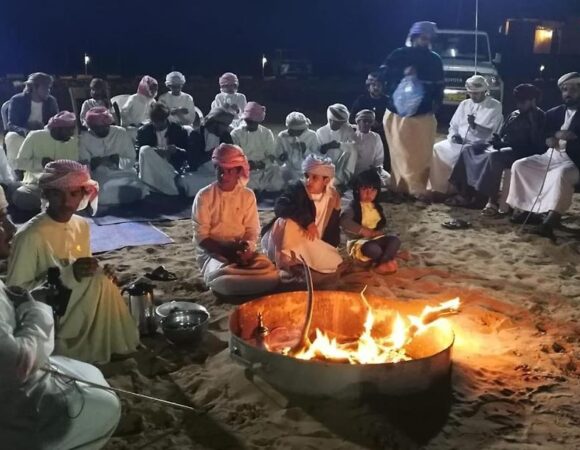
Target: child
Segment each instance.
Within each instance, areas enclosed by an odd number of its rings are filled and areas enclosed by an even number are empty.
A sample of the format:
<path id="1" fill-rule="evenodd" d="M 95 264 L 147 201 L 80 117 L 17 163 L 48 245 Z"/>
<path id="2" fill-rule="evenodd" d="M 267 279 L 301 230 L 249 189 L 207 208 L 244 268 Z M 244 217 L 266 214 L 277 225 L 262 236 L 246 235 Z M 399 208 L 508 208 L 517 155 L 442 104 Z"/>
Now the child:
<path id="1" fill-rule="evenodd" d="M 356 165 L 354 175 L 356 176 L 365 171 L 371 168 L 376 168 L 381 180 L 383 187 L 388 186 L 390 181 L 390 175 L 383 169 L 384 157 L 384 148 L 380 136 L 371 130 L 375 120 L 375 113 L 367 109 L 359 111 L 356 115 L 356 119 L 357 128 L 355 140 L 357 155 Z"/>
<path id="2" fill-rule="evenodd" d="M 284 181 L 295 181 L 299 179 L 303 176 L 302 163 L 307 155 L 312 154 L 317 154 L 320 146 L 315 132 L 309 129 L 311 122 L 305 115 L 299 112 L 291 112 L 286 118 L 285 124 L 288 129 L 282 131 L 278 134 L 276 154 L 282 164 Z"/>
<path id="3" fill-rule="evenodd" d="M 340 212 L 340 196 L 332 186 L 335 173 L 334 166 L 329 158 L 320 158 L 309 154 L 302 164 L 305 180 L 291 183 L 287 189 L 277 200 L 275 206 L 275 218 L 262 231 L 262 247 L 271 260 L 275 261 L 279 270 L 292 271 L 295 265 L 301 266 L 300 257 L 304 259 L 311 269 L 320 273 L 335 273 L 343 260 L 337 250 L 340 240 L 339 216 Z"/>
<path id="4" fill-rule="evenodd" d="M 370 169 L 359 174 L 355 179 L 353 185 L 353 191 L 354 199 L 341 216 L 340 224 L 344 232 L 354 240 L 348 240 L 347 249 L 350 256 L 356 260 L 364 262 L 370 262 L 376 266 L 375 271 L 380 274 L 394 273 L 397 269 L 395 257 L 400 247 L 401 243 L 398 237 L 385 234 L 386 218 L 377 198 L 381 185 L 380 177 L 375 169 Z"/>
<path id="5" fill-rule="evenodd" d="M 247 102 L 245 95 L 238 92 L 239 82 L 237 75 L 229 72 L 223 74 L 219 79 L 220 93 L 216 95 L 215 99 L 212 103 L 211 107 L 212 109 L 221 107 L 227 110 L 231 110 L 235 115 L 234 121 L 232 123 L 232 127 L 236 128 L 240 125 L 241 119 L 241 114 L 245 109 Z"/>
<path id="6" fill-rule="evenodd" d="M 163 94 L 159 98 L 159 102 L 163 103 L 169 108 L 170 112 L 169 121 L 185 126 L 188 133 L 194 128 L 194 123 L 197 118 L 194 102 L 192 96 L 182 91 L 186 81 L 185 76 L 180 72 L 174 71 L 167 74 L 165 83 L 169 91 Z"/>
<path id="7" fill-rule="evenodd" d="M 85 119 L 87 112 L 94 107 L 104 107 L 111 112 L 114 118 L 114 112 L 108 94 L 108 85 L 106 81 L 100 78 L 95 78 L 91 80 L 90 87 L 90 94 L 91 98 L 84 101 L 81 107 L 81 122 L 83 126 L 87 127 Z"/>

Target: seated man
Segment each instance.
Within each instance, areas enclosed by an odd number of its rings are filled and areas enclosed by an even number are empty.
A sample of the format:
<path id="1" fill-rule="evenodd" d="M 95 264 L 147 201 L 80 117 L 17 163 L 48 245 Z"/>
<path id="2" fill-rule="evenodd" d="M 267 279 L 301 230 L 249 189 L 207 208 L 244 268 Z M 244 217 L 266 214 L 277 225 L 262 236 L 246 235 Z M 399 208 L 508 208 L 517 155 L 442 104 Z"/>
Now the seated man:
<path id="1" fill-rule="evenodd" d="M 135 152 L 133 144 L 126 130 L 121 127 L 112 125 L 114 120 L 112 115 L 106 107 L 99 106 L 91 109 L 85 114 L 85 122 L 89 130 L 80 134 L 79 145 L 80 161 L 90 167 L 93 178 L 99 183 L 100 190 L 99 197 L 99 204 L 108 206 L 135 202 L 144 198 L 148 193 L 148 188 L 140 181 L 134 168 L 135 162 Z"/>
<path id="2" fill-rule="evenodd" d="M 25 138 L 30 131 L 42 129 L 48 123 L 49 119 L 58 113 L 58 105 L 56 100 L 50 93 L 53 83 L 53 79 L 50 75 L 40 72 L 29 75 L 22 93 L 14 95 L 10 101 L 7 129 L 5 140 L 8 162 L 14 169 L 14 164 L 20 148 Z"/>
<path id="3" fill-rule="evenodd" d="M 58 160 L 47 164 L 39 179 L 39 187 L 48 206 L 45 212 L 40 213 L 20 228 L 14 239 L 14 248 L 8 263 L 7 285 L 32 289 L 45 279 L 49 268 L 56 267 L 60 269 L 63 284 L 72 291 L 67 309 L 56 330 L 55 349 L 56 354 L 79 359 L 86 362 L 107 363 L 113 354 L 127 354 L 135 351 L 139 341 L 138 331 L 117 286 L 110 280 L 110 267 L 100 268 L 97 260 L 91 256 L 89 229 L 89 224 L 74 213 L 90 203 L 94 210 L 98 192 L 98 184 L 90 178 L 87 168 L 76 161 Z"/>
<path id="4" fill-rule="evenodd" d="M 302 267 L 299 257 L 303 257 L 309 267 L 319 273 L 335 273 L 342 260 L 337 248 L 340 243 L 340 228 L 339 224 L 340 208 L 340 196 L 331 184 L 335 174 L 334 166 L 329 158 L 321 158 L 309 154 L 303 162 L 304 181 L 293 182 L 277 200 L 275 206 L 275 218 L 262 229 L 262 247 L 270 259 L 276 262 L 278 269 L 293 273 L 295 266 Z"/>
<path id="5" fill-rule="evenodd" d="M 15 450 L 44 449 L 100 448 L 104 446 L 114 431 L 120 419 L 121 404 L 114 393 L 82 384 L 69 382 L 66 378 L 43 372 L 42 367 L 102 385 L 108 386 L 101 372 L 94 366 L 65 357 L 51 356 L 54 348 L 54 325 L 52 308 L 43 302 L 46 298 L 47 289 L 41 287 L 29 293 L 25 290 L 14 286 L 7 287 L 0 281 L 0 378 L 2 382 L 0 389 L 0 434 L 3 448 Z M 7 217 L 6 212 L 7 205 L 2 188 L 0 188 L 0 259 L 8 258 L 10 254 L 10 242 L 14 234 L 15 228 Z"/>
<path id="6" fill-rule="evenodd" d="M 266 111 L 265 107 L 255 102 L 248 102 L 241 116 L 243 122 L 241 126 L 233 130 L 231 134 L 234 144 L 240 146 L 244 151 L 249 161 L 251 171 L 251 175 L 248 187 L 256 191 L 281 191 L 284 185 L 284 181 L 281 176 L 280 166 L 274 163 L 276 159 L 275 152 L 275 142 L 273 134 L 271 130 L 261 125 L 265 119 Z"/>
<path id="7" fill-rule="evenodd" d="M 358 112 L 355 119 L 357 124 L 357 129 L 355 139 L 355 147 L 357 154 L 356 165 L 354 175 L 357 176 L 361 173 L 365 172 L 371 168 L 376 169 L 381 179 L 381 183 L 383 188 L 390 185 L 390 175 L 383 169 L 384 157 L 384 148 L 380 136 L 371 129 L 375 121 L 375 113 L 371 110 L 366 109 Z"/>
<path id="8" fill-rule="evenodd" d="M 45 165 L 53 160 L 65 159 L 78 161 L 79 157 L 78 139 L 75 135 L 76 127 L 76 119 L 73 113 L 66 111 L 62 111 L 50 119 L 45 129 L 30 132 L 22 144 L 15 162 L 16 169 L 24 171 L 23 185 L 16 190 L 13 195 L 13 203 L 20 210 L 35 212 L 41 210 L 41 193 L 38 184 L 38 180 Z"/>
<path id="9" fill-rule="evenodd" d="M 126 128 L 133 140 L 135 141 L 139 127 L 147 122 L 149 118 L 149 112 L 150 108 L 155 101 L 158 90 L 158 85 L 157 80 L 150 76 L 146 75 L 141 80 L 137 89 L 137 93 L 130 96 L 125 104 L 120 110 L 121 118 L 121 125 Z"/>
<path id="10" fill-rule="evenodd" d="M 285 182 L 294 180 L 298 180 L 303 176 L 302 165 L 305 157 L 310 154 L 315 154 L 319 153 L 319 147 L 318 139 L 315 132 L 309 129 L 311 122 L 305 115 L 299 112 L 291 112 L 286 118 L 285 124 L 287 129 L 280 132 L 278 135 L 276 147 L 276 154 L 278 159 L 282 165 L 282 175 Z"/>
<path id="11" fill-rule="evenodd" d="M 466 89 L 470 98 L 461 102 L 451 119 L 448 136 L 446 140 L 436 143 L 434 147 L 430 170 L 429 181 L 431 191 L 443 194 L 449 194 L 449 177 L 462 149 L 467 145 L 485 145 L 499 129 L 503 120 L 501 103 L 488 94 L 489 87 L 485 78 L 479 75 L 474 75 L 466 81 Z"/>
<path id="12" fill-rule="evenodd" d="M 539 89 L 529 84 L 523 84 L 516 87 L 513 93 L 518 109 L 510 114 L 498 134 L 494 134 L 490 144 L 486 148 L 482 145 L 466 145 L 454 167 L 449 181 L 457 190 L 460 194 L 453 201 L 455 205 L 469 206 L 478 202 L 478 197 L 485 197 L 488 202 L 481 214 L 492 216 L 506 212 L 506 205 L 501 205 L 501 212 L 499 200 L 500 188 L 503 179 L 503 186 L 502 191 L 507 195 L 509 184 L 509 174 L 503 172 L 509 170 L 514 162 L 519 159 L 543 152 L 544 148 L 544 135 L 545 115 L 543 111 L 537 107 L 536 102 L 540 95 Z"/>
<path id="13" fill-rule="evenodd" d="M 245 187 L 250 173 L 249 164 L 241 148 L 230 144 L 222 144 L 213 151 L 212 161 L 215 165 L 217 180 L 198 192 L 193 203 L 192 211 L 193 229 L 193 239 L 199 248 L 198 262 L 205 282 L 215 293 L 226 296 L 260 294 L 274 289 L 279 281 L 278 272 L 270 261 L 264 256 L 255 252 L 259 231 L 259 219 L 255 195 L 251 190 Z"/>
<path id="14" fill-rule="evenodd" d="M 327 108 L 327 114 L 328 124 L 318 129 L 316 132 L 320 146 L 320 153 L 329 157 L 332 161 L 336 169 L 336 185 L 339 190 L 346 190 L 350 183 L 355 171 L 357 155 L 354 147 L 355 137 L 355 129 L 348 123 L 349 113 L 347 107 L 341 104 L 333 104 Z"/>
<path id="15" fill-rule="evenodd" d="M 139 174 L 141 181 L 154 191 L 173 196 L 179 195 L 179 174 L 184 170 L 187 159 L 188 139 L 187 131 L 181 125 L 169 121 L 170 112 L 166 105 L 158 102 L 151 105 L 149 114 L 151 122 L 139 128 L 137 136 L 137 141 L 139 148 Z"/>
<path id="16" fill-rule="evenodd" d="M 580 73 L 572 72 L 561 77 L 558 81 L 564 104 L 546 111 L 546 143 L 548 150 L 545 154 L 531 156 L 517 161 L 513 164 L 511 182 L 507 202 L 516 211 L 515 222 L 527 219 L 528 213 L 547 213 L 538 230 L 539 234 L 552 238 L 554 227 L 559 224 L 561 216 L 571 205 L 575 187 L 580 178 L 580 118 L 576 113 L 580 105 Z"/>
<path id="17" fill-rule="evenodd" d="M 181 72 L 173 71 L 167 75 L 165 83 L 169 91 L 163 94 L 159 98 L 159 102 L 163 103 L 169 108 L 170 112 L 169 120 L 185 127 L 189 133 L 193 129 L 196 118 L 196 112 L 194 102 L 192 96 L 182 91 L 186 81 L 185 77 Z"/>

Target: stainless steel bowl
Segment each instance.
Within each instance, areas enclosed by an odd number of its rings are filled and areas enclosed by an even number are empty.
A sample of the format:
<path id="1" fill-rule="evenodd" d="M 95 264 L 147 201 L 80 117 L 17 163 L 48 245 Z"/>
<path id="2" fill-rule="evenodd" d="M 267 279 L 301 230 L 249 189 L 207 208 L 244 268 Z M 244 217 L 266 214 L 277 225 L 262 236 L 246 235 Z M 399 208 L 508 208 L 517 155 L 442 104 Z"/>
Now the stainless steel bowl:
<path id="1" fill-rule="evenodd" d="M 161 328 L 166 338 L 175 343 L 182 344 L 196 344 L 200 343 L 207 331 L 209 322 L 210 314 L 203 306 L 191 303 L 197 308 L 181 309 L 176 308 L 170 311 L 161 321 Z"/>
<path id="2" fill-rule="evenodd" d="M 207 313 L 206 308 L 199 304 L 187 301 L 170 301 L 172 302 L 167 302 L 160 305 L 155 308 L 155 319 L 157 324 L 161 326 L 163 320 L 167 318 L 170 313 L 177 311 L 202 311 Z"/>

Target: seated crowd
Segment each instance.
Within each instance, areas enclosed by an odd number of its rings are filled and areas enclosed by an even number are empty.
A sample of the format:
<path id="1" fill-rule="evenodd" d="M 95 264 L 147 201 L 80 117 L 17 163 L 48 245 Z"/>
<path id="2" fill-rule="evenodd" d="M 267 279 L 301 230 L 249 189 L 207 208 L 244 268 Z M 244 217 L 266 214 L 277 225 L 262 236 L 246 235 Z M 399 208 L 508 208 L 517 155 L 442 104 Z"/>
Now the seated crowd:
<path id="1" fill-rule="evenodd" d="M 110 266 L 101 266 L 91 253 L 89 224 L 75 213 L 90 206 L 94 214 L 98 204 L 115 205 L 139 201 L 152 192 L 168 196 L 194 197 L 192 209 L 193 237 L 202 278 L 209 289 L 222 296 L 255 295 L 274 291 L 282 280 L 303 277 L 302 261 L 320 276 L 339 273 L 343 264 L 341 232 L 346 236 L 346 255 L 382 275 L 396 272 L 400 239 L 389 232 L 385 213 L 379 201 L 380 192 L 389 189 L 403 194 L 445 196 L 450 205 L 471 206 L 483 201 L 486 216 L 514 211 L 514 220 L 527 220 L 532 213 L 545 213 L 539 231 L 547 236 L 570 205 L 579 174 L 580 119 L 575 116 L 580 100 L 580 73 L 569 73 L 558 80 L 564 104 L 544 113 L 536 106 L 540 93 L 533 85 L 518 85 L 513 92 L 518 108 L 503 121 L 501 104 L 489 96 L 486 80 L 478 74 L 466 81 L 469 98 L 459 106 L 451 122 L 448 138 L 431 148 L 431 156 L 411 165 L 401 135 L 392 135 L 406 121 L 386 102 L 384 137 L 376 131 L 384 98 L 375 75 L 370 76 L 369 95 L 356 101 L 365 108 L 350 112 L 342 103 L 327 108 L 328 123 L 314 132 L 306 115 L 292 111 L 286 118 L 286 129 L 275 136 L 264 124 L 267 109 L 238 92 L 238 78 L 230 72 L 219 78 L 220 90 L 209 113 L 200 121 L 192 97 L 182 91 L 186 79 L 178 72 L 171 72 L 165 81 L 169 91 L 154 101 L 159 84 L 147 75 L 121 110 L 120 126 L 115 125 L 115 112 L 103 80 L 91 82 L 92 97 L 82 109 L 82 122 L 86 128 L 77 136 L 75 115 L 59 109 L 50 92 L 52 77 L 39 73 L 29 76 L 24 92 L 13 97 L 10 108 L 5 158 L 0 158 L 0 174 L 15 208 L 38 213 L 16 232 L 7 215 L 8 201 L 0 188 L 0 256 L 9 260 L 6 285 L 0 284 L 0 358 L 6 379 L 1 389 L 3 416 L 0 431 L 8 448 L 36 448 L 38 442 L 57 448 L 99 448 L 115 429 L 121 409 L 115 395 L 83 385 L 70 384 L 43 370 L 51 369 L 106 385 L 103 375 L 89 363 L 107 363 L 113 356 L 133 353 L 139 344 L 138 330 L 118 289 Z M 53 266 L 60 270 L 62 282 L 71 292 L 68 307 L 55 326 L 51 309 L 44 303 L 46 275 Z M 256 194 L 275 193 L 274 218 L 261 229 Z M 412 28 L 411 39 L 426 41 L 431 37 L 425 28 Z M 391 174 L 385 170 L 385 140 L 390 145 Z M 353 194 L 345 209 L 341 207 L 341 197 L 351 189 Z M 33 426 L 37 433 L 22 433 Z"/>

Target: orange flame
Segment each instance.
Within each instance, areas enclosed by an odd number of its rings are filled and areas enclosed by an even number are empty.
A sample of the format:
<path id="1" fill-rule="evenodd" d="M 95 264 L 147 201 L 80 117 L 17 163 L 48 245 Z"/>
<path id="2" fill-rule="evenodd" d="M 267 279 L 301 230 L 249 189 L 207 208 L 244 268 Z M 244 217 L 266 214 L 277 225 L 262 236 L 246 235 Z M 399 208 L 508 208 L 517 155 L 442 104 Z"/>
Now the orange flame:
<path id="1" fill-rule="evenodd" d="M 296 358 L 307 360 L 317 359 L 338 362 L 347 362 L 351 364 L 370 364 L 393 363 L 412 359 L 406 354 L 405 348 L 413 339 L 415 335 L 423 332 L 435 323 L 440 317 L 458 312 L 460 304 L 460 299 L 456 298 L 442 303 L 436 306 L 426 306 L 419 316 L 408 315 L 403 318 L 398 312 L 392 324 L 391 332 L 389 336 L 374 338 L 372 332 L 375 319 L 371 308 L 364 294 L 366 287 L 361 293 L 361 297 L 367 309 L 367 313 L 364 324 L 363 331 L 356 342 L 341 343 L 330 337 L 324 332 L 319 329 L 315 330 L 316 337 L 304 351 L 296 355 Z"/>

